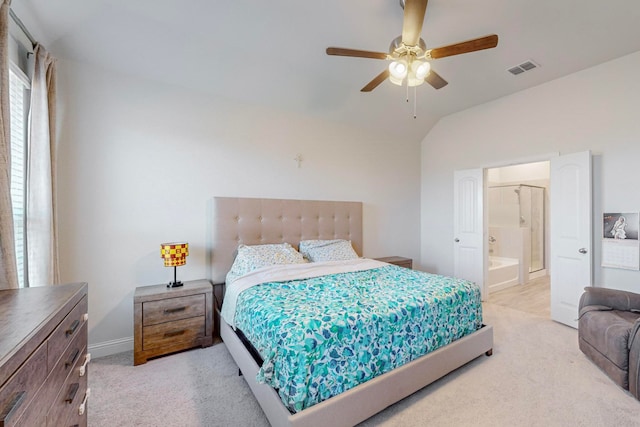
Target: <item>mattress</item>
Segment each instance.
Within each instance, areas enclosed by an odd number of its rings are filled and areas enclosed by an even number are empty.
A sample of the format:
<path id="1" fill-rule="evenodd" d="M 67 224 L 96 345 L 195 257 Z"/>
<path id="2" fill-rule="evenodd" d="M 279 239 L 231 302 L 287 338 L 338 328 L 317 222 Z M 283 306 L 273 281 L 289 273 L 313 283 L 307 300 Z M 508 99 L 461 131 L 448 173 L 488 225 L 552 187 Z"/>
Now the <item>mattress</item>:
<path id="1" fill-rule="evenodd" d="M 227 291 L 222 315 L 228 323 L 242 331 L 264 360 L 256 379 L 276 389 L 285 407 L 295 413 L 405 364 L 477 330 L 482 326 L 482 310 L 479 287 L 468 281 L 408 269 L 371 260 L 360 260 L 271 267 L 259 272 L 237 289 L 234 285 L 242 285 L 242 279 L 233 283 Z"/>

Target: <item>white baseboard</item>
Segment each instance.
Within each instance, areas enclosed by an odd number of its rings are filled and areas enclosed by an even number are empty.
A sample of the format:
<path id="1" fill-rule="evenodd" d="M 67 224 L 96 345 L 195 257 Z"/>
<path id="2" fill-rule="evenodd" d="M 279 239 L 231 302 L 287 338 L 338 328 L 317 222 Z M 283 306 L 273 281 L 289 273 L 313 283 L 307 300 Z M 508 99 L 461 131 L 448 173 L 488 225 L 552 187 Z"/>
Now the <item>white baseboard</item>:
<path id="1" fill-rule="evenodd" d="M 91 353 L 91 358 L 93 359 L 110 355 L 122 352 L 129 351 L 133 350 L 133 345 L 134 337 L 127 337 L 123 338 L 89 345 L 88 348 L 89 353 Z"/>

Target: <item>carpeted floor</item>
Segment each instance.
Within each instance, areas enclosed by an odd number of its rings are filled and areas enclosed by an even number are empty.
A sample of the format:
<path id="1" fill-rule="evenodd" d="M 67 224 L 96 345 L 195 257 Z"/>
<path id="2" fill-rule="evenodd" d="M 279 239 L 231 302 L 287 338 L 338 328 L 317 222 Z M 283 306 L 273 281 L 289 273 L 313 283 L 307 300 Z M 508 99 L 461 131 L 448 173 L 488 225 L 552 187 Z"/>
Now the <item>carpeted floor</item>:
<path id="1" fill-rule="evenodd" d="M 614 384 L 596 367 L 587 360 L 577 347 L 577 331 L 549 320 L 499 305 L 484 304 L 484 321 L 494 326 L 494 352 L 492 357 L 482 356 L 364 422 L 364 426 L 640 426 L 640 402 Z M 93 360 L 88 373 L 91 392 L 89 407 L 89 426 L 269 426 L 268 422 L 223 344 L 203 349 L 197 349 L 153 360 L 134 368 L 132 351 Z"/>

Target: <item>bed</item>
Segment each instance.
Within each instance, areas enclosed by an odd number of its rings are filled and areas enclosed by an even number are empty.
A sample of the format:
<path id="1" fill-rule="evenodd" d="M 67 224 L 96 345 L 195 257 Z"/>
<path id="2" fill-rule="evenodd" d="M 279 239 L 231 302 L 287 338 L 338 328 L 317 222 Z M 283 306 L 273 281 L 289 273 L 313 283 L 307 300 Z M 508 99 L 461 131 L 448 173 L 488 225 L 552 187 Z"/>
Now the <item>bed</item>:
<path id="1" fill-rule="evenodd" d="M 263 360 L 251 345 L 247 346 L 243 341 L 244 336 L 221 318 L 219 333 L 271 424 L 275 426 L 354 425 L 360 422 L 438 379 L 482 354 L 491 354 L 493 343 L 493 331 L 491 326 L 483 325 L 424 355 L 380 375 L 376 376 L 337 395 L 308 406 L 294 408 L 290 405 L 286 406 L 279 394 L 283 391 L 257 381 L 257 375 L 265 376 L 261 366 Z M 211 277 L 215 284 L 223 282 L 234 260 L 235 252 L 239 245 L 257 245 L 287 242 L 296 247 L 301 241 L 317 239 L 321 240 L 342 239 L 350 241 L 356 253 L 362 255 L 362 204 L 358 202 L 343 202 L 215 197 L 212 202 L 212 227 L 210 259 Z M 361 260 L 373 263 L 370 270 L 396 274 L 399 267 L 377 264 L 371 260 Z"/>

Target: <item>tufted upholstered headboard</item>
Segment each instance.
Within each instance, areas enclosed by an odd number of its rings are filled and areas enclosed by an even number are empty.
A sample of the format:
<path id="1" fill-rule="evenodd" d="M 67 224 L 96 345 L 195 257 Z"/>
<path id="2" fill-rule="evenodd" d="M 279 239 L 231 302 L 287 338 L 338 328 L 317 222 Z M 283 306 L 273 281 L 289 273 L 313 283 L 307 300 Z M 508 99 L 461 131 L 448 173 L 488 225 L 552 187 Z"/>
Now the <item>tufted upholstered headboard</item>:
<path id="1" fill-rule="evenodd" d="M 211 250 L 210 254 L 211 278 L 214 283 L 222 283 L 233 262 L 238 244 L 242 243 L 250 245 L 287 242 L 296 248 L 301 240 L 316 239 L 333 239 L 337 238 L 351 240 L 356 252 L 362 256 L 362 202 L 356 202 L 295 200 L 279 199 L 244 198 L 214 197 L 213 202 L 213 210 Z"/>

